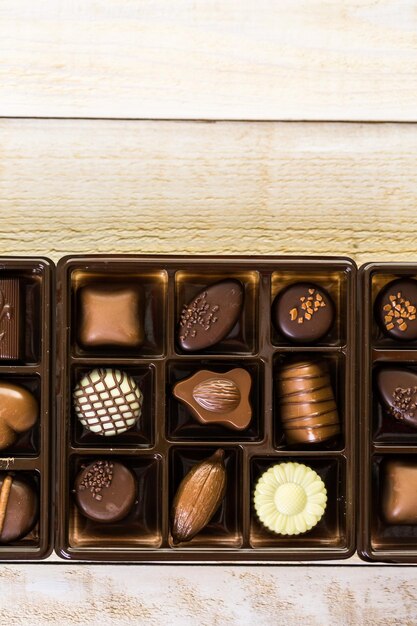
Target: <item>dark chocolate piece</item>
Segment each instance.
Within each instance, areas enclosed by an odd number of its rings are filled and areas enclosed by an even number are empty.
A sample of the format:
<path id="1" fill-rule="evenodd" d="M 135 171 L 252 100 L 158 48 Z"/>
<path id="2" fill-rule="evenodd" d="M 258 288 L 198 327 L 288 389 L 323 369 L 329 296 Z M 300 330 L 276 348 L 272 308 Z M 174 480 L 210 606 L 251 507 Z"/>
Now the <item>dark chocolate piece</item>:
<path id="1" fill-rule="evenodd" d="M 107 285 L 97 284 L 84 287 L 79 291 L 80 318 L 78 334 L 80 344 L 86 347 L 101 346 L 117 346 L 134 348 L 140 346 L 143 342 L 144 338 L 143 315 L 141 306 L 139 290 L 137 287 L 111 284 Z"/>
<path id="2" fill-rule="evenodd" d="M 133 378 L 127 373 L 117 369 L 105 368 L 98 368 L 88 372 L 76 385 L 73 395 L 75 411 L 77 416 L 84 427 L 97 434 L 107 436 L 112 436 L 123 433 L 134 425 L 140 417 L 143 399 L 143 395 Z"/>
<path id="3" fill-rule="evenodd" d="M 417 281 L 409 278 L 404 278 L 390 282 L 380 293 L 376 301 L 375 308 L 375 312 L 376 318 L 381 328 L 386 335 L 392 338 L 402 341 L 408 341 L 417 339 Z"/>
<path id="4" fill-rule="evenodd" d="M 7 448 L 14 443 L 17 438 L 18 434 L 29 430 L 36 422 L 38 418 L 39 410 L 37 401 L 30 391 L 23 387 L 4 381 L 0 383 L 0 450 Z"/>
<path id="5" fill-rule="evenodd" d="M 186 351 L 197 351 L 213 346 L 226 337 L 236 323 L 241 313 L 243 304 L 243 286 L 239 281 L 232 279 L 227 279 L 211 285 L 196 295 L 190 303 L 184 306 L 181 313 L 179 333 L 179 346 Z"/>
<path id="6" fill-rule="evenodd" d="M 173 395 L 186 405 L 197 420 L 204 424 L 218 424 L 236 430 L 242 430 L 248 427 L 252 417 L 252 410 L 249 400 L 249 396 L 251 388 L 251 376 L 245 369 L 237 368 L 222 374 L 206 370 L 201 370 L 192 376 L 177 383 L 174 387 Z"/>
<path id="7" fill-rule="evenodd" d="M 20 283 L 18 279 L 0 279 L 0 359 L 7 360 L 16 360 L 20 359 L 21 335 L 22 330 L 20 321 L 21 317 L 20 302 Z"/>
<path id="8" fill-rule="evenodd" d="M 280 369 L 277 382 L 279 399 L 281 420 L 286 438 L 288 444 L 303 443 L 318 443 L 329 439 L 341 433 L 337 409 L 328 371 L 327 364 L 323 361 L 304 361 L 292 362 Z"/>
<path id="9" fill-rule="evenodd" d="M 16 541 L 26 536 L 33 528 L 38 518 L 38 499 L 33 489 L 24 481 L 11 474 L 0 474 L 0 543 L 7 543 Z"/>
<path id="10" fill-rule="evenodd" d="M 389 413 L 393 417 L 397 420 L 417 429 L 417 373 L 412 370 L 396 368 L 382 369 L 378 374 L 377 379 L 378 387 L 381 398 Z"/>
<path id="11" fill-rule="evenodd" d="M 332 299 L 325 289 L 312 283 L 297 283 L 289 286 L 279 293 L 275 299 L 272 308 L 272 318 L 277 330 L 289 340 L 296 343 L 317 341 L 328 333 L 334 321 L 335 315 L 335 309 Z"/>
<path id="12" fill-rule="evenodd" d="M 386 522 L 390 524 L 417 524 L 417 463 L 407 460 L 391 460 L 385 464 L 384 478 L 381 497 L 382 512 Z"/>
<path id="13" fill-rule="evenodd" d="M 99 460 L 85 467 L 77 476 L 75 482 L 75 495 L 77 506 L 86 517 L 97 522 L 110 523 L 124 519 L 130 512 L 136 500 L 137 492 L 137 485 L 135 477 L 129 469 L 120 463 L 106 460 Z"/>

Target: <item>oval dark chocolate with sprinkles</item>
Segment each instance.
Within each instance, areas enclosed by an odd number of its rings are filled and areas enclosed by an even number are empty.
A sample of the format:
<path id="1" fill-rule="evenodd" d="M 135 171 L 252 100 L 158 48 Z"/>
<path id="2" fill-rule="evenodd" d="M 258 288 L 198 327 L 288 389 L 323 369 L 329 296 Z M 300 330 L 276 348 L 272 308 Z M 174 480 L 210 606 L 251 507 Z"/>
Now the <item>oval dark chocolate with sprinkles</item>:
<path id="1" fill-rule="evenodd" d="M 239 281 L 232 279 L 227 279 L 214 284 L 199 292 L 191 302 L 183 307 L 180 318 L 178 338 L 180 347 L 186 351 L 195 351 L 202 350 L 216 344 L 228 335 L 236 323 L 242 311 L 243 299 L 243 286 Z"/>
<path id="2" fill-rule="evenodd" d="M 410 278 L 393 280 L 382 290 L 377 299 L 375 307 L 375 313 L 378 323 L 385 334 L 394 339 L 404 341 L 417 340 L 417 281 Z"/>
<path id="3" fill-rule="evenodd" d="M 411 369 L 389 368 L 381 370 L 378 374 L 377 379 L 378 387 L 381 399 L 388 410 L 389 414 L 397 420 L 417 430 L 417 373 Z"/>

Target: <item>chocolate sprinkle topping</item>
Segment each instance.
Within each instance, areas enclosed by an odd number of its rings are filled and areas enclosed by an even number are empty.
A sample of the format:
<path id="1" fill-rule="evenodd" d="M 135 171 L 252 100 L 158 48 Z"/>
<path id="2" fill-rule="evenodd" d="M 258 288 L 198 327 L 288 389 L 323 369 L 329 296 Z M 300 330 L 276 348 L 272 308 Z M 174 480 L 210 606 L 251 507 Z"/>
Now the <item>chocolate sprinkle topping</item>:
<path id="1" fill-rule="evenodd" d="M 216 314 L 220 308 L 218 304 L 213 305 L 207 301 L 207 293 L 206 291 L 201 294 L 192 302 L 191 306 L 185 304 L 182 310 L 180 320 L 180 325 L 182 329 L 180 340 L 183 341 L 187 338 L 190 333 L 192 337 L 196 337 L 199 330 L 208 331 L 212 325 L 217 322 L 218 318 Z"/>
<path id="2" fill-rule="evenodd" d="M 86 473 L 79 485 L 79 490 L 89 489 L 93 498 L 100 501 L 102 497 L 101 493 L 104 488 L 108 488 L 111 484 L 113 476 L 113 463 L 110 461 L 96 461 Z"/>
<path id="3" fill-rule="evenodd" d="M 400 387 L 396 388 L 393 394 L 393 405 L 390 410 L 391 414 L 398 420 L 402 420 L 405 418 L 413 418 L 417 416 L 417 406 L 416 402 L 417 398 L 417 386 L 413 387 L 403 388 Z"/>

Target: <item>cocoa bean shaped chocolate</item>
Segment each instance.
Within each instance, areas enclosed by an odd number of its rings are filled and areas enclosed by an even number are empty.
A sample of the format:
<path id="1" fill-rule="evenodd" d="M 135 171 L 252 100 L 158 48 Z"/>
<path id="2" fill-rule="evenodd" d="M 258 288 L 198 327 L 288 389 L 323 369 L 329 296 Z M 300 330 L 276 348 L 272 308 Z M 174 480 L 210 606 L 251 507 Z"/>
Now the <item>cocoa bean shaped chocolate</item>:
<path id="1" fill-rule="evenodd" d="M 295 444 L 318 443 L 329 439 L 340 433 L 340 426 L 337 408 L 327 366 L 324 361 L 304 361 L 293 362 L 281 368 L 277 381 L 281 421 L 288 445 Z"/>
<path id="2" fill-rule="evenodd" d="M 174 544 L 189 541 L 208 524 L 219 507 L 225 495 L 227 478 L 224 460 L 224 450 L 219 449 L 210 457 L 197 464 L 189 471 L 180 484 L 175 496 L 172 509 L 172 535 Z"/>

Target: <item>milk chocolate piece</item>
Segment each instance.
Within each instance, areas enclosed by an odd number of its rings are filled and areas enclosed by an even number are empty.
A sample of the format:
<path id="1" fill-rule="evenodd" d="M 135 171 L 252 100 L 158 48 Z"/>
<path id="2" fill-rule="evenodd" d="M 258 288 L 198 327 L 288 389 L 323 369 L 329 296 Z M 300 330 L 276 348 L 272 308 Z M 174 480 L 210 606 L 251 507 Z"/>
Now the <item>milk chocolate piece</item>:
<path id="1" fill-rule="evenodd" d="M 117 369 L 105 368 L 98 368 L 88 372 L 77 384 L 73 393 L 75 411 L 78 418 L 84 427 L 97 434 L 107 436 L 114 436 L 122 433 L 134 426 L 141 414 L 143 395 L 133 378 L 127 373 Z"/>
<path id="2" fill-rule="evenodd" d="M 38 418 L 39 410 L 37 400 L 26 388 L 4 381 L 0 383 L 0 450 L 7 448 L 14 443 L 20 433 L 27 431 L 35 424 Z"/>
<path id="3" fill-rule="evenodd" d="M 179 341 L 180 347 L 186 351 L 197 351 L 213 346 L 226 337 L 236 323 L 241 313 L 243 304 L 243 286 L 239 281 L 232 279 L 227 279 L 211 285 L 196 295 L 190 303 L 184 306 L 180 316 Z"/>
<path id="4" fill-rule="evenodd" d="M 411 341 L 417 339 L 417 281 L 409 278 L 395 280 L 389 283 L 380 293 L 376 300 L 375 307 L 375 312 L 376 318 L 381 328 L 385 334 L 391 338 L 403 341 Z"/>
<path id="5" fill-rule="evenodd" d="M 75 495 L 77 506 L 86 517 L 97 522 L 110 523 L 124 519 L 130 512 L 136 500 L 137 490 L 137 485 L 135 477 L 129 469 L 120 463 L 106 460 L 99 460 L 83 468 L 76 478 L 75 483 Z"/>
<path id="6" fill-rule="evenodd" d="M 0 474 L 0 543 L 7 543 L 16 541 L 26 536 L 33 528 L 38 518 L 38 499 L 33 489 L 26 481 L 22 480 L 11 474 Z"/>
<path id="7" fill-rule="evenodd" d="M 378 387 L 381 398 L 389 413 L 393 417 L 397 420 L 417 430 L 417 373 L 410 369 L 398 368 L 390 368 L 379 371 L 377 378 Z"/>
<path id="8" fill-rule="evenodd" d="M 381 496 L 382 513 L 387 523 L 392 524 L 417 524 L 417 463 L 409 460 L 391 460 L 385 464 L 384 478 Z"/>
<path id="9" fill-rule="evenodd" d="M 80 318 L 78 333 L 80 344 L 86 347 L 103 346 L 115 346 L 135 348 L 143 343 L 144 338 L 143 315 L 139 290 L 137 287 L 126 285 L 118 285 L 113 283 L 105 285 L 101 284 L 91 285 L 81 288 L 79 292 Z"/>
<path id="10" fill-rule="evenodd" d="M 334 321 L 335 313 L 333 301 L 325 289 L 312 283 L 302 283 L 291 284 L 278 294 L 274 301 L 272 308 L 272 318 L 278 332 L 293 343 L 308 343 L 317 341 L 328 333 Z"/>
<path id="11" fill-rule="evenodd" d="M 249 400 L 249 396 L 251 388 L 251 376 L 247 371 L 241 368 L 236 368 L 224 374 L 221 374 L 207 370 L 201 370 L 190 377 L 177 383 L 174 387 L 173 394 L 190 409 L 192 415 L 203 424 L 218 424 L 234 430 L 243 430 L 248 427 L 252 417 L 252 410 Z"/>
<path id="12" fill-rule="evenodd" d="M 17 360 L 20 358 L 21 346 L 21 324 L 20 283 L 18 279 L 0 279 L 0 360 Z"/>
<path id="13" fill-rule="evenodd" d="M 292 444 L 318 443 L 329 439 L 340 433 L 340 427 L 337 409 L 327 367 L 325 361 L 312 361 L 305 360 L 289 363 L 280 369 L 277 381 L 281 420 L 287 443 Z"/>

